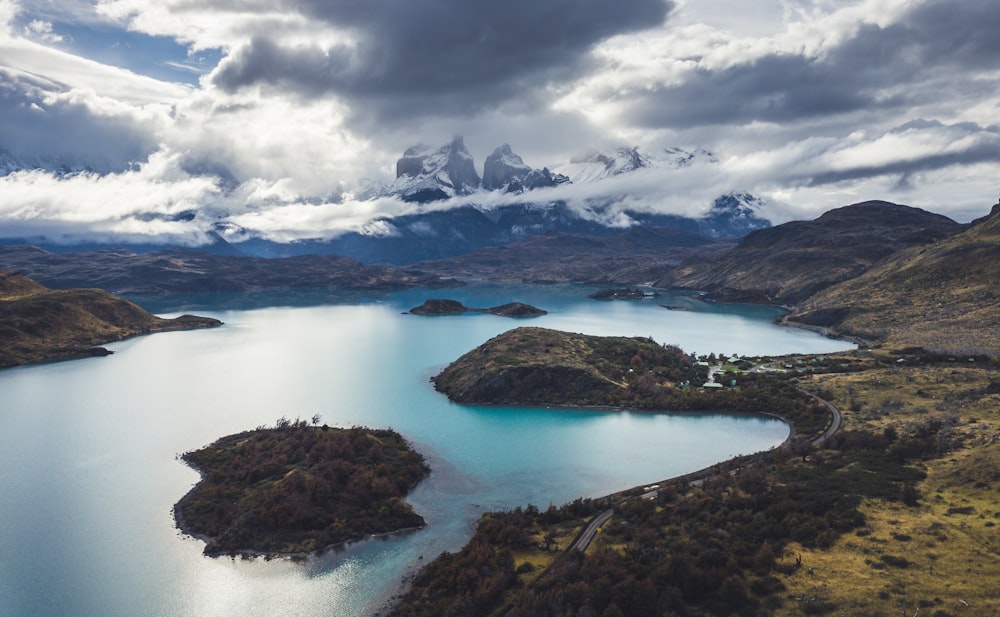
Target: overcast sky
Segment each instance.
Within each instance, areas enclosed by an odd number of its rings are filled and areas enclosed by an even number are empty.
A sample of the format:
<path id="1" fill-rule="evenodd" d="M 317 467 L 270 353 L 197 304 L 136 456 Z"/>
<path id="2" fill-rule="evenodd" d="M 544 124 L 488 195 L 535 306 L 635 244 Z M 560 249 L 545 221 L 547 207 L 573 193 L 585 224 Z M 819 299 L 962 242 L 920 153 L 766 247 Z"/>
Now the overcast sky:
<path id="1" fill-rule="evenodd" d="M 86 165 L 102 172 L 62 177 L 43 172 L 19 172 L 0 178 L 0 237 L 42 234 L 72 238 L 170 239 L 195 243 L 220 222 L 278 239 L 323 236 L 358 227 L 373 216 L 411 208 L 388 198 L 364 203 L 352 196 L 365 181 L 392 181 L 395 161 L 406 147 L 419 142 L 437 146 L 462 134 L 481 172 L 484 157 L 505 141 L 532 167 L 558 167 L 580 153 L 626 145 L 648 152 L 667 146 L 709 149 L 719 162 L 637 176 L 602 188 L 574 186 L 550 197 L 582 202 L 595 195 L 623 195 L 628 206 L 697 215 L 725 191 L 750 191 L 766 200 L 764 215 L 776 222 L 814 217 L 829 208 L 877 198 L 925 208 L 964 222 L 986 213 L 1000 192 L 1000 10 L 995 0 L 673 0 L 157 0 L 0 0 L 0 156 Z"/>

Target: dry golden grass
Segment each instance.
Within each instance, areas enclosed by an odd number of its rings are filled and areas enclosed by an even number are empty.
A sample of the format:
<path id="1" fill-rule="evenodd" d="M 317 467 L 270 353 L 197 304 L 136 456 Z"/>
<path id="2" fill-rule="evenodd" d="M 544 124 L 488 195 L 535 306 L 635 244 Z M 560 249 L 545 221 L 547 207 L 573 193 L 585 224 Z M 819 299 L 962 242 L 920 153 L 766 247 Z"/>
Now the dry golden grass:
<path id="1" fill-rule="evenodd" d="M 947 365 L 882 369 L 842 375 L 819 375 L 803 380 L 806 387 L 825 389 L 845 414 L 845 429 L 894 427 L 899 431 L 933 417 L 950 424 L 951 450 L 941 457 L 923 462 L 927 477 L 916 486 L 922 497 L 917 508 L 880 500 L 866 500 L 861 508 L 868 520 L 865 528 L 840 538 L 830 550 L 808 550 L 796 545 L 786 551 L 785 560 L 801 555 L 803 567 L 781 577 L 787 588 L 786 599 L 775 615 L 798 615 L 827 606 L 831 614 L 858 615 L 1000 616 L 1000 395 L 985 393 L 988 386 L 999 377 L 995 371 Z"/>

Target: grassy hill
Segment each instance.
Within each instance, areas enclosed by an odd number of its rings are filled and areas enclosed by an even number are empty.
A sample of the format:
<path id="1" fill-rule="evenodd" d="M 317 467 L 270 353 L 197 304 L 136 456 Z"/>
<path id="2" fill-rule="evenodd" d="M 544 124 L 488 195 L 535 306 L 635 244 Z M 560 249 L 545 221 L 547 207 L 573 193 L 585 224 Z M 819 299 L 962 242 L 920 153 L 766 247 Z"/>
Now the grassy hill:
<path id="1" fill-rule="evenodd" d="M 879 201 L 869 201 L 831 210 L 813 221 L 795 221 L 750 233 L 732 250 L 716 255 L 702 255 L 672 270 L 656 284 L 661 287 L 676 287 L 709 291 L 711 296 L 718 299 L 789 305 L 797 303 L 834 284 L 857 277 L 885 258 L 905 248 L 926 245 L 961 231 L 962 226 L 946 217 L 915 208 Z"/>
<path id="2" fill-rule="evenodd" d="M 455 401 L 473 403 L 613 404 L 627 388 L 636 370 L 661 372 L 661 381 L 704 378 L 705 372 L 676 348 L 665 348 L 648 339 L 620 337 L 599 337 L 531 327 L 521 327 L 501 334 L 459 358 L 433 379 L 435 386 Z"/>
<path id="3" fill-rule="evenodd" d="M 804 302 L 788 317 L 789 321 L 832 328 L 839 332 L 858 336 L 891 346 L 916 346 L 953 353 L 999 355 L 1000 351 L 1000 207 L 994 207 L 992 214 L 975 222 L 964 231 L 932 244 L 912 247 L 899 252 L 868 272 L 818 293 Z"/>
<path id="4" fill-rule="evenodd" d="M 99 345 L 146 333 L 218 326 L 222 323 L 215 319 L 186 315 L 173 319 L 164 319 L 153 315 L 129 301 L 100 290 L 91 289 L 51 290 L 19 274 L 0 271 L 0 368 L 29 363 L 94 355 L 106 355 L 108 351 L 94 348 Z"/>

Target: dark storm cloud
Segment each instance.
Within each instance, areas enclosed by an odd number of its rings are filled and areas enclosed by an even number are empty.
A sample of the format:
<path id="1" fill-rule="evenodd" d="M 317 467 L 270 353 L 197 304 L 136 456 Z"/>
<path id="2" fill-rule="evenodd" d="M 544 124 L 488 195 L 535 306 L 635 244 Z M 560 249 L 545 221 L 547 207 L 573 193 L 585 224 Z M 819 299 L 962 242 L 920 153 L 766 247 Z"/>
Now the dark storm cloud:
<path id="1" fill-rule="evenodd" d="M 108 111 L 97 113 L 79 99 L 64 99 L 43 94 L 31 81 L 0 70 L 0 150 L 28 164 L 62 164 L 72 168 L 84 168 L 100 172 L 119 171 L 128 168 L 131 163 L 145 160 L 157 144 L 151 129 L 132 117 L 117 115 Z"/>
<path id="2" fill-rule="evenodd" d="M 556 0 L 541 2 L 534 0 L 424 0 L 418 3 L 393 0 L 342 0 L 333 2 L 303 0 L 292 7 L 304 14 L 350 32 L 357 41 L 356 45 L 285 47 L 265 33 L 256 37 L 225 60 L 212 78 L 215 84 L 229 91 L 260 83 L 283 87 L 309 96 L 327 91 L 353 100 L 361 99 L 379 110 L 418 113 L 426 106 L 445 106 L 451 111 L 473 111 L 526 95 L 539 86 L 578 75 L 586 66 L 586 52 L 595 44 L 611 36 L 662 24 L 672 4 L 664 0 Z"/>
<path id="3" fill-rule="evenodd" d="M 896 23 L 884 27 L 865 25 L 838 47 L 819 57 L 787 54 L 773 54 L 720 70 L 697 70 L 682 83 L 630 103 L 624 116 L 646 127 L 683 127 L 711 125 L 737 125 L 755 121 L 787 123 L 809 118 L 860 111 L 891 111 L 933 101 L 953 99 L 962 94 L 961 88 L 977 88 L 971 79 L 962 78 L 975 70 L 1000 68 L 1000 11 L 988 2 L 960 3 L 941 1 L 918 6 Z"/>

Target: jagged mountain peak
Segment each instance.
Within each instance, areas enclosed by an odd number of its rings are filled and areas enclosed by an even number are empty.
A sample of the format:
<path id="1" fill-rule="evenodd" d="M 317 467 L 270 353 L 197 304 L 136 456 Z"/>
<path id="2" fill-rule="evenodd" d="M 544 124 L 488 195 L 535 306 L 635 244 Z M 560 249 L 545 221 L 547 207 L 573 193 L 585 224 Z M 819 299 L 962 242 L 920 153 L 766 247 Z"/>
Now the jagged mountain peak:
<path id="1" fill-rule="evenodd" d="M 540 170 L 532 168 L 524 162 L 522 158 L 513 151 L 509 144 L 505 143 L 498 147 L 485 159 L 482 185 L 485 190 L 500 190 L 517 193 L 525 191 L 568 182 L 568 178 L 559 174 L 554 174 L 546 168 Z"/>
<path id="2" fill-rule="evenodd" d="M 462 136 L 455 136 L 452 141 L 432 151 L 430 147 L 420 144 L 407 148 L 402 157 L 397 161 L 396 172 L 396 179 L 389 192 L 400 197 L 404 200 L 424 203 L 461 195 L 471 194 L 479 189 L 481 182 L 472 157 L 466 148 Z"/>

